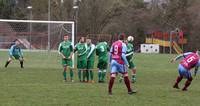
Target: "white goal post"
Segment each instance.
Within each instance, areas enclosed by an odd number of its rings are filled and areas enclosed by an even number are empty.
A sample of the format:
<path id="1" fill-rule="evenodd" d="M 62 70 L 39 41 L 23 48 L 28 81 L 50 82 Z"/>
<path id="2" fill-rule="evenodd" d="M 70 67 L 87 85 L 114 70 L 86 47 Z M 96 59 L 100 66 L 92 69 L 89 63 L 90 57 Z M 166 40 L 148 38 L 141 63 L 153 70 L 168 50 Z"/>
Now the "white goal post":
<path id="1" fill-rule="evenodd" d="M 0 49 L 2 50 L 9 49 L 9 48 L 15 39 L 17 39 L 21 42 L 22 46 L 22 49 L 30 51 L 53 51 L 57 50 L 60 42 L 63 41 L 63 35 L 67 34 L 70 36 L 73 47 L 74 47 L 75 38 L 74 36 L 75 26 L 74 21 L 53 21 L 33 20 L 14 20 L 4 19 L 0 19 Z M 74 55 L 73 57 L 73 63 L 74 63 Z M 74 68 L 74 64 L 73 64 L 73 68 Z"/>
<path id="2" fill-rule="evenodd" d="M 71 40 L 73 47 L 74 45 L 74 40 L 75 42 L 74 36 L 75 26 L 74 21 L 53 21 L 33 20 L 14 20 L 4 19 L 0 19 L 0 49 L 4 49 L 11 43 L 13 39 L 20 39 L 24 44 L 24 49 L 41 50 L 52 50 L 56 49 L 56 47 L 61 40 L 63 35 L 65 34 L 69 34 L 71 36 Z"/>

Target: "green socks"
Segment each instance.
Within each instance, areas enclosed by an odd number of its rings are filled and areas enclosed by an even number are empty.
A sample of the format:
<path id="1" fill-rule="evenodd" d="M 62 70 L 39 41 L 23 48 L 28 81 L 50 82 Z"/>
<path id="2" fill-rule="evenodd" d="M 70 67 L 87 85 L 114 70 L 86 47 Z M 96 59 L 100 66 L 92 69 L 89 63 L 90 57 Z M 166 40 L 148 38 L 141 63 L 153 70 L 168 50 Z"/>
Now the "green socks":
<path id="1" fill-rule="evenodd" d="M 74 75 L 73 70 L 70 70 L 70 77 L 72 80 Z"/>
<path id="2" fill-rule="evenodd" d="M 90 76 L 90 80 L 93 80 L 93 71 L 91 69 L 89 72 Z"/>
<path id="3" fill-rule="evenodd" d="M 132 83 L 135 83 L 136 81 L 136 74 L 133 74 L 132 77 Z"/>
<path id="4" fill-rule="evenodd" d="M 89 80 L 89 70 L 86 70 L 86 78 L 88 82 Z"/>
<path id="5" fill-rule="evenodd" d="M 84 69 L 83 74 L 83 83 L 85 81 L 86 75 L 86 71 Z"/>
<path id="6" fill-rule="evenodd" d="M 102 80 L 104 83 L 105 79 L 106 73 L 104 70 L 102 73 Z"/>
<path id="7" fill-rule="evenodd" d="M 65 66 L 64 69 L 63 74 L 64 80 L 67 80 L 67 71 L 66 73 L 67 68 Z M 73 75 L 74 77 L 73 70 L 70 69 L 70 77 L 72 81 L 73 79 Z"/>
<path id="8" fill-rule="evenodd" d="M 99 70 L 98 75 L 98 81 L 100 82 L 104 82 L 105 80 L 106 74 L 106 70 L 101 71 L 103 70 Z"/>
<path id="9" fill-rule="evenodd" d="M 100 83 L 101 80 L 102 72 L 103 71 L 99 70 L 98 75 L 98 80 Z"/>
<path id="10" fill-rule="evenodd" d="M 63 72 L 64 80 L 66 80 L 67 79 L 67 77 L 66 79 L 67 75 L 66 71 Z"/>
<path id="11" fill-rule="evenodd" d="M 78 70 L 78 77 L 81 82 L 81 70 Z"/>

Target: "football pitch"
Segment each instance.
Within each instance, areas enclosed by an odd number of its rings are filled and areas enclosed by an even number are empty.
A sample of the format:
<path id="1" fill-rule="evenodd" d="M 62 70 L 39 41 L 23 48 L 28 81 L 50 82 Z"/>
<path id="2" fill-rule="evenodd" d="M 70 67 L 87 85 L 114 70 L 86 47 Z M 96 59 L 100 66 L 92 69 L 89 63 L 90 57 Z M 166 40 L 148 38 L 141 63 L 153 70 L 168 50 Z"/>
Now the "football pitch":
<path id="1" fill-rule="evenodd" d="M 195 106 L 199 105 L 200 101 L 200 78 L 199 73 L 194 79 L 192 83 L 187 92 L 183 92 L 180 90 L 173 89 L 172 86 L 178 74 L 177 69 L 177 64 L 172 64 L 169 62 L 173 55 L 161 54 L 135 54 L 135 62 L 137 66 L 137 83 L 131 86 L 138 88 L 138 93 L 132 95 L 128 95 L 125 85 L 123 83 L 119 83 L 116 79 L 113 89 L 113 95 L 109 96 L 107 91 L 108 83 L 101 84 L 95 83 L 94 84 L 88 83 L 79 83 L 77 77 L 77 73 L 75 69 L 75 83 L 67 82 L 63 82 L 62 69 L 60 58 L 57 53 L 38 52 L 24 53 L 25 57 L 24 69 L 21 69 L 18 61 L 13 61 L 13 63 L 9 64 L 8 68 L 4 68 L 4 64 L 8 57 L 7 52 L 0 52 L 0 105 L 5 106 L 182 106 Z M 97 81 L 97 72 L 95 72 L 95 81 Z M 184 79 L 179 87 L 182 87 L 185 81 Z"/>

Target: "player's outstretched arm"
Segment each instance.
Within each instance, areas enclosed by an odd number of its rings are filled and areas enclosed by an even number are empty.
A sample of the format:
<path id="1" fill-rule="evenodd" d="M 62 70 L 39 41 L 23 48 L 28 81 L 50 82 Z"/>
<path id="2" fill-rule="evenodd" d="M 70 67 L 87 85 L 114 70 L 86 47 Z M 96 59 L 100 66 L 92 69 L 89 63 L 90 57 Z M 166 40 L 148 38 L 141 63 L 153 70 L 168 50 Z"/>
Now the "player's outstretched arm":
<path id="1" fill-rule="evenodd" d="M 171 63 L 172 63 L 180 59 L 185 55 L 181 54 L 175 57 L 176 58 L 171 59 Z"/>
<path id="2" fill-rule="evenodd" d="M 184 58 L 193 53 L 191 52 L 186 52 L 188 53 L 179 54 L 178 56 L 171 60 L 172 63 L 182 58 L 183 57 Z"/>

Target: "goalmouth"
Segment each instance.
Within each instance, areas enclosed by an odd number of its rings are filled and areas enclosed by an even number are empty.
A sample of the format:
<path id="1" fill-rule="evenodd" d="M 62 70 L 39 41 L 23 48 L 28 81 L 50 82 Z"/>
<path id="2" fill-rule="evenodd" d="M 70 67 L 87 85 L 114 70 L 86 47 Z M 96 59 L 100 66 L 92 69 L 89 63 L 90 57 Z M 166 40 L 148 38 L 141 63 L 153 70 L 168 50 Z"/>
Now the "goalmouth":
<path id="1" fill-rule="evenodd" d="M 63 35 L 68 34 L 72 43 L 72 44 L 74 48 L 75 36 L 75 25 L 74 21 L 53 21 L 33 20 L 14 20 L 4 19 L 0 19 L 0 49 L 3 51 L 8 50 L 15 39 L 17 39 L 20 41 L 22 45 L 19 45 L 22 47 L 23 51 L 29 51 L 33 52 L 44 51 L 50 51 L 54 52 L 57 51 L 59 44 L 59 43 L 63 41 Z M 73 57 L 73 64 L 74 62 L 74 55 Z M 74 63 L 73 66 L 74 68 Z"/>
<path id="2" fill-rule="evenodd" d="M 56 50 L 58 45 L 62 40 L 62 36 L 66 34 L 67 34 L 70 36 L 73 47 L 74 45 L 74 40 L 75 42 L 74 36 L 75 26 L 74 21 L 52 21 L 32 20 L 16 20 L 0 19 L 0 49 L 6 49 L 11 44 L 14 39 L 19 39 L 20 41 L 23 45 L 23 49 L 36 50 Z"/>

